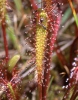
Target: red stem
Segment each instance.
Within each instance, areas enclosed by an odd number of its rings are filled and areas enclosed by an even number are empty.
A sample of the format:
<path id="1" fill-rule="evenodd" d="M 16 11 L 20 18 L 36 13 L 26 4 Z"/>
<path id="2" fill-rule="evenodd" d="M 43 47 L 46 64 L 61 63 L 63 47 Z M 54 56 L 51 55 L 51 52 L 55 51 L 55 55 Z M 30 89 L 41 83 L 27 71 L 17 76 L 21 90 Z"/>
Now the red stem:
<path id="1" fill-rule="evenodd" d="M 50 46 L 48 44 L 50 44 L 50 39 L 51 35 L 50 37 L 51 34 L 48 34 L 47 39 L 47 44 L 45 54 L 45 58 L 44 69 L 44 74 L 43 79 L 42 92 L 42 100 L 46 100 L 47 98 L 47 88 L 49 83 L 50 77 L 50 65 L 51 59 L 50 50 Z"/>
<path id="2" fill-rule="evenodd" d="M 76 24 L 75 25 L 75 32 L 77 38 L 78 36 L 78 28 Z"/>
<path id="3" fill-rule="evenodd" d="M 47 38 L 47 44 L 49 44 L 51 45 L 47 45 L 46 49 L 45 58 L 44 72 L 43 82 L 43 86 L 42 90 L 43 92 L 42 96 L 42 100 L 46 100 L 47 98 L 47 88 L 49 84 L 50 76 L 50 65 L 51 59 L 51 55 L 53 51 L 55 42 L 57 35 L 60 23 L 61 19 L 61 15 L 59 14 L 55 21 L 57 22 L 53 25 L 54 30 L 51 29 L 51 24 L 49 22 L 49 29 L 53 30 L 51 31 L 53 32 L 52 35 L 50 31 Z M 52 17 L 54 17 L 53 15 Z"/>
<path id="4" fill-rule="evenodd" d="M 38 7 L 35 1 L 34 0 L 30 0 L 33 10 L 37 10 L 38 8 Z"/>
<path id="5" fill-rule="evenodd" d="M 61 50 L 60 49 L 59 45 L 57 43 L 56 46 L 54 48 L 55 52 L 56 52 L 59 59 L 63 66 L 66 65 L 67 67 L 67 63 L 65 58 Z"/>
<path id="6" fill-rule="evenodd" d="M 38 84 L 38 89 L 39 99 L 37 100 L 42 100 L 42 85 L 41 81 L 42 77 L 41 76 L 43 75 L 39 74 L 38 77 L 38 81 L 39 79 Z"/>
<path id="7" fill-rule="evenodd" d="M 6 30 L 5 19 L 3 19 L 1 24 L 2 26 L 3 37 L 4 43 L 5 52 L 6 58 L 6 64 L 8 62 L 9 56 L 8 49 L 8 45 L 6 35 Z"/>

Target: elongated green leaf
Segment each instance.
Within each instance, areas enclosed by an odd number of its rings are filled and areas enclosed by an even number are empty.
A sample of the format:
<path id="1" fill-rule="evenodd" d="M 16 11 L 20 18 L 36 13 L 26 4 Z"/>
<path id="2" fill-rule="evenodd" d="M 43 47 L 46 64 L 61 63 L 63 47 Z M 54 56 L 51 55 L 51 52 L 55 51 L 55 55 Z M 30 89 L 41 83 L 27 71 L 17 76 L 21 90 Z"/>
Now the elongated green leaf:
<path id="1" fill-rule="evenodd" d="M 73 13 L 74 18 L 77 26 L 78 28 L 78 17 L 76 13 L 75 9 L 71 0 L 68 0 Z"/>
<path id="2" fill-rule="evenodd" d="M 14 32 L 14 29 L 11 24 L 11 21 L 8 15 L 6 15 L 7 25 L 7 26 L 6 30 L 8 35 L 11 40 L 11 41 L 16 49 L 20 50 L 20 46 L 21 47 L 18 41 L 18 39 Z"/>
<path id="3" fill-rule="evenodd" d="M 20 11 L 22 7 L 22 3 L 21 0 L 14 0 L 17 10 Z"/>
<path id="4" fill-rule="evenodd" d="M 61 24 L 63 25 L 65 23 L 72 13 L 71 8 L 68 8 L 65 12 L 63 18 L 62 16 L 62 20 Z"/>
<path id="5" fill-rule="evenodd" d="M 13 56 L 10 60 L 8 64 L 8 71 L 11 73 L 14 67 L 17 63 L 20 58 L 20 55 L 17 55 Z"/>
<path id="6" fill-rule="evenodd" d="M 13 100 L 16 100 L 15 94 L 10 82 L 9 81 L 7 85 L 13 97 Z"/>

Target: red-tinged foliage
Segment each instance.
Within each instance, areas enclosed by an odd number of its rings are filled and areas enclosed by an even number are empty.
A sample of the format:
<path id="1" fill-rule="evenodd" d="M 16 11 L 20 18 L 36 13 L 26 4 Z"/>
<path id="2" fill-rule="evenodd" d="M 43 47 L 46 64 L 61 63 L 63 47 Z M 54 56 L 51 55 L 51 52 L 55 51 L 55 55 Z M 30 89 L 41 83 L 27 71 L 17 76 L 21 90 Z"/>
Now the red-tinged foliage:
<path id="1" fill-rule="evenodd" d="M 53 0 L 54 4 L 55 3 L 59 2 L 57 3 L 62 3 L 65 4 L 63 5 L 68 4 L 68 0 Z M 73 1 L 75 0 L 70 0 Z"/>
<path id="2" fill-rule="evenodd" d="M 56 42 L 56 47 L 55 45 L 54 50 L 57 54 L 59 60 L 63 67 L 66 66 L 68 66 L 67 62 L 65 58 L 65 57 L 60 49 L 60 47 Z M 67 71 L 66 73 L 68 74 Z"/>
<path id="3" fill-rule="evenodd" d="M 44 61 L 45 59 L 44 68 L 44 74 L 43 81 L 42 94 L 43 97 L 42 100 L 46 100 L 47 98 L 47 90 L 50 79 L 50 65 L 51 59 L 50 50 L 50 46 L 48 44 L 50 44 L 50 39 L 49 39 L 51 36 L 52 35 L 48 33 L 47 37 L 47 45 L 45 51 L 45 56 Z M 47 58 L 48 58 L 48 59 L 47 60 Z"/>
<path id="4" fill-rule="evenodd" d="M 69 94 L 72 92 L 72 94 L 70 98 L 70 100 L 75 100 L 77 98 L 78 92 L 78 67 L 73 67 L 71 70 L 69 79 L 69 83 L 66 89 L 66 92 L 63 98 L 63 100 L 65 100 L 69 98 Z M 72 91 L 71 90 L 72 88 Z"/>
<path id="5" fill-rule="evenodd" d="M 44 71 L 43 86 L 43 100 L 46 100 L 47 96 L 47 88 L 49 84 L 50 76 L 50 69 L 51 55 L 53 51 L 55 42 L 57 37 L 57 34 L 59 29 L 61 18 L 61 13 L 60 15 L 59 11 L 57 7 L 57 5 L 58 4 L 54 5 L 54 9 L 52 5 L 53 5 L 51 0 L 46 1 L 48 0 L 44 0 L 45 2 L 45 10 L 47 13 L 49 18 L 48 27 L 48 34 L 47 41 L 47 45 L 45 53 L 45 58 Z M 55 12 L 53 11 L 56 10 Z"/>
<path id="6" fill-rule="evenodd" d="M 8 72 L 7 67 L 6 60 L 2 61 L 2 63 L 0 65 L 0 85 L 1 83 L 4 88 L 2 91 L 5 92 L 6 96 L 7 96 L 8 100 L 12 100 L 14 98 L 12 92 L 9 87 L 8 84 L 8 82 L 11 86 L 14 92 L 15 98 L 18 98 L 16 100 L 19 98 L 18 91 L 18 87 L 21 81 L 20 77 L 18 76 L 18 72 L 15 74 L 14 75 Z"/>
<path id="7" fill-rule="evenodd" d="M 77 67 L 78 65 L 78 60 L 77 56 L 78 50 L 78 37 L 76 38 L 75 39 L 72 44 L 70 50 L 70 71 L 73 67 Z"/>
<path id="8" fill-rule="evenodd" d="M 55 42 L 57 37 L 57 35 L 60 25 L 61 19 L 61 15 L 59 11 L 57 12 L 60 14 L 56 15 L 56 17 L 55 21 L 52 22 L 54 22 L 53 27 L 52 34 L 50 48 L 51 46 L 50 50 L 51 48 L 51 53 L 53 51 Z M 53 17 L 55 17 L 54 15 Z"/>
<path id="9" fill-rule="evenodd" d="M 39 99 L 42 100 L 40 99 L 45 100 L 46 100 L 47 96 L 47 88 L 49 83 L 50 77 L 50 66 L 51 58 L 51 54 L 53 51 L 55 42 L 59 28 L 61 19 L 61 14 L 57 6 L 57 3 L 53 5 L 53 2 L 50 0 L 43 0 L 44 4 L 44 9 L 47 13 L 48 17 L 48 33 L 47 40 L 47 44 L 45 52 L 45 59 L 44 68 L 43 83 L 42 94 L 42 98 Z M 36 8 L 34 8 L 36 5 L 37 4 L 34 5 L 34 3 L 35 2 L 31 2 L 32 4 L 33 5 L 35 6 L 33 6 L 32 6 L 34 10 Z"/>
<path id="10" fill-rule="evenodd" d="M 3 84 L 4 89 L 3 92 L 5 92 L 8 99 L 9 100 L 13 100 L 11 99 L 15 100 L 19 99 L 18 91 L 18 87 L 20 83 L 21 79 L 20 81 L 20 77 L 17 76 L 19 75 L 16 75 L 12 77 L 10 81 L 8 81 L 8 80 L 3 78 L 3 77 L 0 76 L 0 84 Z M 13 95 L 12 91 L 8 85 L 9 84 L 10 84 L 12 89 L 13 89 L 14 94 Z M 15 97 L 17 99 L 14 99 L 14 95 Z M 1 74 L 3 74 L 2 72 Z"/>
<path id="11" fill-rule="evenodd" d="M 32 10 L 36 10 L 34 11 L 38 10 L 38 7 L 35 1 L 36 0 L 30 0 L 32 8 L 34 9 Z"/>

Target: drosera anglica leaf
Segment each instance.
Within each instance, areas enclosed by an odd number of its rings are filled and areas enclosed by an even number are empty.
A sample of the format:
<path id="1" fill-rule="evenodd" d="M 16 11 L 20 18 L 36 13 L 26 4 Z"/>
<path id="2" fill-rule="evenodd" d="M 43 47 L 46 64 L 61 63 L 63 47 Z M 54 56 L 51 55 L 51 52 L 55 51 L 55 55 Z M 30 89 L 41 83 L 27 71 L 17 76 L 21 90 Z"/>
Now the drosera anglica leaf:
<path id="1" fill-rule="evenodd" d="M 47 19 L 47 15 L 45 11 L 43 10 L 39 15 L 40 18 L 38 19 L 36 33 L 36 47 L 35 45 L 36 49 L 36 63 L 39 67 L 40 66 L 42 65 L 42 61 L 44 52 L 45 44 L 46 40 L 45 42 L 47 34 L 47 29 L 46 31 L 47 27 L 47 21 L 48 23 Z"/>
<path id="2" fill-rule="evenodd" d="M 39 93 L 39 97 L 42 98 L 42 78 L 43 74 L 42 76 L 43 72 L 43 65 L 44 53 L 46 45 L 46 40 L 48 31 L 47 33 L 48 19 L 47 13 L 43 10 L 42 9 L 39 13 L 39 15 L 37 21 L 36 35 L 36 47 L 35 45 L 36 49 L 36 63 L 37 69 L 38 79 L 38 83 Z"/>
<path id="3" fill-rule="evenodd" d="M 36 35 L 36 62 L 38 73 L 39 74 L 40 74 L 42 69 L 41 66 L 42 68 L 42 64 L 43 60 L 42 62 L 44 53 L 45 44 L 46 40 L 45 42 L 47 34 L 47 30 L 44 28 L 47 28 L 47 15 L 45 11 L 42 11 L 39 15 L 40 18 L 39 19 L 37 24 Z M 44 21 L 39 23 L 39 20 L 40 22 L 42 18 L 43 20 Z"/>
<path id="4" fill-rule="evenodd" d="M 8 67 L 8 71 L 11 73 L 13 69 L 19 60 L 20 59 L 20 55 L 16 55 L 14 56 L 9 60 Z"/>

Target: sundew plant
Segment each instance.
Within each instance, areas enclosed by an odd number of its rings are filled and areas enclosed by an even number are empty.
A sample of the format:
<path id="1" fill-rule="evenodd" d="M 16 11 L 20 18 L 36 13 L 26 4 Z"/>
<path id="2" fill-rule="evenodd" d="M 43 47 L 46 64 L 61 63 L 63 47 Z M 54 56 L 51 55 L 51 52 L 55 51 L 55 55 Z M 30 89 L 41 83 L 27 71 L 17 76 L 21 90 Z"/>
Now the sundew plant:
<path id="1" fill-rule="evenodd" d="M 78 100 L 78 47 L 78 0 L 0 0 L 0 100 Z"/>

